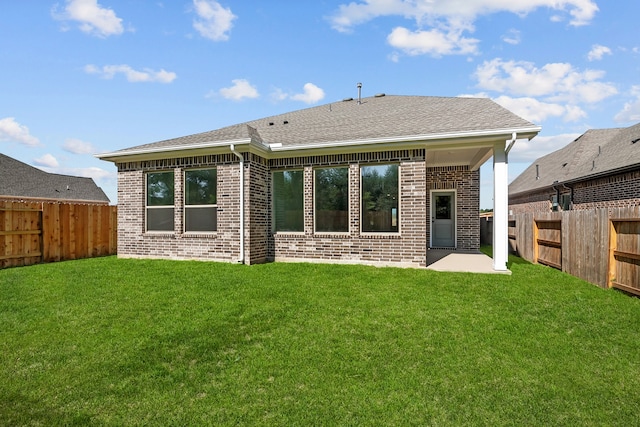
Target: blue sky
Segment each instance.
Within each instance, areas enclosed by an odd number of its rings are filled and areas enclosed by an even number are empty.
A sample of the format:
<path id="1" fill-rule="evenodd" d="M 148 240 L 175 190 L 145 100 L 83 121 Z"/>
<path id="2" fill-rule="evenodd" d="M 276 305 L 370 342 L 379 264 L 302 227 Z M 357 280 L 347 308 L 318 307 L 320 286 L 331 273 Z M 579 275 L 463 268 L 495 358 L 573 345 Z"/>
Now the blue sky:
<path id="1" fill-rule="evenodd" d="M 406 0 L 308 1 L 118 0 L 0 1 L 0 152 L 50 172 L 93 177 L 116 204 L 116 166 L 94 158 L 94 154 L 196 133 L 271 115 L 357 96 L 356 83 L 363 82 L 362 95 L 487 96 L 544 129 L 530 142 L 518 141 L 510 155 L 510 179 L 514 178 L 536 158 L 564 146 L 589 128 L 627 127 L 640 121 L 640 40 L 636 31 L 640 7 L 638 0 Z M 491 160 L 482 167 L 481 208 L 492 208 Z"/>

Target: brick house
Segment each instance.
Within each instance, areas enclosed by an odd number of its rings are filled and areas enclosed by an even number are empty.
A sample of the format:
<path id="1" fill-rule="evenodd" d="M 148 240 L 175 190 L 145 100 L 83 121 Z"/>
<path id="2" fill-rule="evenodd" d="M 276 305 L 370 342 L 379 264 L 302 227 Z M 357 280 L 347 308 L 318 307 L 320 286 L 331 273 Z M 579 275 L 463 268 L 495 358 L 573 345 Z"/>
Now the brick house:
<path id="1" fill-rule="evenodd" d="M 602 129 L 589 130 L 568 145 L 535 161 L 509 185 L 509 209 L 511 213 L 540 212 L 633 206 L 640 205 L 640 123 L 626 128 Z"/>
<path id="2" fill-rule="evenodd" d="M 109 204 L 109 199 L 101 188 L 91 178 L 49 173 L 36 168 L 0 153 L 0 200 L 17 200 L 21 201 L 85 203 L 98 204 Z"/>
<path id="3" fill-rule="evenodd" d="M 470 250 L 479 248 L 479 167 L 494 154 L 498 210 L 504 216 L 504 251 L 494 251 L 494 269 L 506 271 L 507 225 L 507 143 L 535 136 L 541 129 L 487 99 L 379 95 L 343 101 L 282 114 L 198 134 L 157 142 L 96 156 L 115 163 L 118 169 L 118 255 L 124 257 L 153 257 L 255 263 L 291 260 L 413 266 L 425 266 L 428 249 L 435 247 Z"/>

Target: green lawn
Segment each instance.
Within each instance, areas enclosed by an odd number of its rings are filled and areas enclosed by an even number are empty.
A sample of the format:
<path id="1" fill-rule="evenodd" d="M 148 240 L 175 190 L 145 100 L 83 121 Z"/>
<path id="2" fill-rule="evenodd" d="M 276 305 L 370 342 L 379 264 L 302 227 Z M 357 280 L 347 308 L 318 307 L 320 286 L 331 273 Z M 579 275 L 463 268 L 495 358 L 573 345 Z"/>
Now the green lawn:
<path id="1" fill-rule="evenodd" d="M 301 264 L 273 264 L 250 266 L 195 262 L 126 260 L 109 257 L 0 270 L 0 425 L 596 425 L 640 425 L 640 299 L 602 289 L 552 269 L 511 259 L 512 276 L 439 273 L 425 270 Z"/>

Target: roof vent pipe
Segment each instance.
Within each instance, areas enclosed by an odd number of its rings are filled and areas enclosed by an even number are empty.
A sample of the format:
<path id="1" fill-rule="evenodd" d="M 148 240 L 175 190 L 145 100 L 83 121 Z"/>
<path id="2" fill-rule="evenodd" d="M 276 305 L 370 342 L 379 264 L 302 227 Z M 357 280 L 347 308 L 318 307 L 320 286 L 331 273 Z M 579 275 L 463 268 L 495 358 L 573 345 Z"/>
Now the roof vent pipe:
<path id="1" fill-rule="evenodd" d="M 357 102 L 359 106 L 361 103 L 361 95 L 362 83 L 358 82 L 360 83 L 357 83 L 358 93 L 358 100 Z"/>

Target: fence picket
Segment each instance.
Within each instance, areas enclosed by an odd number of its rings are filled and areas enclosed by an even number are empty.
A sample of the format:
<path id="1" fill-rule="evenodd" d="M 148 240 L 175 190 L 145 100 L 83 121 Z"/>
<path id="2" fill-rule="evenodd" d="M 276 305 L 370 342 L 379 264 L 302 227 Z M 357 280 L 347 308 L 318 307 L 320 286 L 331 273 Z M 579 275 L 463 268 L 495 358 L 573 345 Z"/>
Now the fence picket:
<path id="1" fill-rule="evenodd" d="M 0 201 L 0 268 L 105 255 L 117 254 L 117 207 L 105 205 L 88 205 L 47 202 L 26 202 Z"/>
<path id="2" fill-rule="evenodd" d="M 625 208 L 566 211 L 561 213 L 535 213 L 524 213 L 512 215 L 510 219 L 515 224 L 515 244 L 519 256 L 531 262 L 538 262 L 557 267 L 570 274 L 602 287 L 606 288 L 612 285 L 623 289 L 628 292 L 640 292 L 640 206 Z"/>

